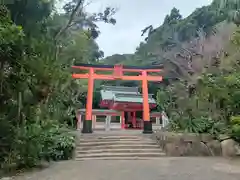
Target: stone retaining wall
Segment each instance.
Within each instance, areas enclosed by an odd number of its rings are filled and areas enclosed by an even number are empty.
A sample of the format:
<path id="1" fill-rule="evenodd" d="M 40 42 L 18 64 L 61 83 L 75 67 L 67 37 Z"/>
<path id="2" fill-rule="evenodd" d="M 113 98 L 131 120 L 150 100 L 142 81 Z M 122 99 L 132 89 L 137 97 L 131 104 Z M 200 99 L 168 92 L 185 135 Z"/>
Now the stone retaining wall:
<path id="1" fill-rule="evenodd" d="M 178 133 L 166 132 L 158 131 L 153 134 L 153 138 L 157 141 L 157 144 L 165 151 L 168 156 L 225 156 L 227 157 L 236 155 L 238 150 L 236 142 L 230 139 L 226 139 L 222 141 L 217 140 L 213 139 L 210 135 L 206 134 L 200 134 L 202 135 L 197 134 L 183 133 Z"/>

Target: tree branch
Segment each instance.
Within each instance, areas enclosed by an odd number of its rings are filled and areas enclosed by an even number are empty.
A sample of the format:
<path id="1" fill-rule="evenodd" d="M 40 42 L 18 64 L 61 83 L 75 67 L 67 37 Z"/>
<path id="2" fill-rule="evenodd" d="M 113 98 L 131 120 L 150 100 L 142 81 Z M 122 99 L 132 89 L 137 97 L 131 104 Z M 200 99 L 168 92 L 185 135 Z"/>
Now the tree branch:
<path id="1" fill-rule="evenodd" d="M 83 3 L 85 1 L 83 0 L 79 0 L 76 6 L 70 16 L 68 23 L 64 27 L 60 29 L 60 31 L 56 34 L 55 39 L 56 41 L 59 37 L 60 35 L 61 37 L 61 33 L 62 34 L 69 28 L 71 24 L 74 19 L 74 18 L 79 10 L 79 9 Z"/>

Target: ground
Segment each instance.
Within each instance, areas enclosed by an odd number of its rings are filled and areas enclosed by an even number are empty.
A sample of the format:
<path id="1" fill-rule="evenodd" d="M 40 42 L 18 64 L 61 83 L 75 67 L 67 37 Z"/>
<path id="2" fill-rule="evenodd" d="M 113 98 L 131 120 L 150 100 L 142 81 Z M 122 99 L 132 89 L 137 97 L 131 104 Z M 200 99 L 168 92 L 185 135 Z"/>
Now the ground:
<path id="1" fill-rule="evenodd" d="M 202 179 L 211 180 L 240 180 L 240 163 L 236 161 L 228 160 L 220 158 L 199 158 L 181 157 L 179 158 L 165 157 L 157 159 L 151 160 L 117 160 L 113 161 L 108 160 L 102 161 L 98 160 L 76 161 L 69 161 L 57 163 L 46 169 L 45 170 L 28 173 L 13 179 L 15 180 L 84 180 L 204 180 Z"/>

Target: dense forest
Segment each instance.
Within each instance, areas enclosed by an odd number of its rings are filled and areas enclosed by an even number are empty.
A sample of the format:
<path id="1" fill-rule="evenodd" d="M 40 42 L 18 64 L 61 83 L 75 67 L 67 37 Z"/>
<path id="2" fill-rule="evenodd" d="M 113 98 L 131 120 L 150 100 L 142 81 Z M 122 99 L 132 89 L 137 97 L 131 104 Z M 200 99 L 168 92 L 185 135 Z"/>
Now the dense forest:
<path id="1" fill-rule="evenodd" d="M 0 92 L 0 160 L 1 170 L 19 169 L 38 165 L 43 161 L 70 159 L 75 145 L 74 135 L 70 131 L 75 128 L 75 109 L 84 106 L 85 102 L 87 80 L 76 81 L 71 79 L 71 65 L 77 62 L 86 63 L 95 63 L 114 64 L 121 63 L 131 65 L 151 65 L 164 64 L 163 80 L 162 84 L 149 84 L 151 93 L 155 93 L 160 109 L 166 111 L 170 119 L 169 130 L 212 134 L 217 138 L 220 133 L 227 133 L 235 139 L 240 141 L 240 117 L 239 113 L 240 107 L 240 37 L 240 0 L 214 0 L 212 4 L 197 9 L 189 16 L 184 19 L 176 7 L 166 16 L 162 25 L 156 28 L 150 26 L 143 29 L 142 33 L 148 37 L 141 43 L 134 54 L 116 55 L 104 58 L 104 53 L 98 46 L 95 41 L 100 32 L 96 22 L 103 22 L 113 25 L 118 22 L 114 19 L 115 9 L 108 7 L 102 12 L 90 13 L 85 11 L 86 3 L 82 0 L 73 0 L 64 5 L 64 13 L 59 13 L 56 8 L 57 1 L 51 0 L 19 0 L 12 3 L 2 3 L 0 7 Z M 98 82 L 95 87 L 96 89 L 94 106 L 97 107 L 98 91 L 101 84 L 105 84 L 110 82 Z M 138 85 L 131 82 L 116 82 L 121 85 Z"/>
<path id="2" fill-rule="evenodd" d="M 103 56 L 103 52 L 99 48 L 95 41 L 100 33 L 96 23 L 100 21 L 113 25 L 117 22 L 112 16 L 116 13 L 113 8 L 108 7 L 102 12 L 97 12 L 92 14 L 85 12 L 86 3 L 82 0 L 73 0 L 64 5 L 64 13 L 59 13 L 56 8 L 57 1 L 53 0 L 21 0 L 10 3 L 1 3 L 0 10 L 0 65 L 1 69 L 0 78 L 0 150 L 0 170 L 8 170 L 28 167 L 32 167 L 38 165 L 43 161 L 67 159 L 71 157 L 75 142 L 74 137 L 68 130 L 75 127 L 75 109 L 81 106 L 83 98 L 86 92 L 86 81 L 71 80 L 71 65 L 76 62 L 89 63 L 96 63 Z"/>

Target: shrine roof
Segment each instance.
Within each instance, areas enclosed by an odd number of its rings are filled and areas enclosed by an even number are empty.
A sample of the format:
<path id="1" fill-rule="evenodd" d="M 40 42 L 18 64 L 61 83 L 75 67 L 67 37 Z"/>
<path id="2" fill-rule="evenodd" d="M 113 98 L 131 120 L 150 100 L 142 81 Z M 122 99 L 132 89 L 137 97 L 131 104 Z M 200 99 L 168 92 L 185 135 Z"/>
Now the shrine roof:
<path id="1" fill-rule="evenodd" d="M 138 89 L 138 87 L 131 87 L 115 86 L 102 86 L 102 90 L 100 91 L 102 100 L 113 100 L 113 99 L 115 95 L 115 94 L 119 93 L 124 94 L 139 94 Z"/>
<path id="2" fill-rule="evenodd" d="M 107 114 L 114 114 L 119 115 L 122 113 L 120 111 L 105 109 L 92 109 L 92 114 L 96 115 Z M 86 110 L 87 109 L 78 109 L 77 112 L 81 114 L 85 114 Z"/>
<path id="3" fill-rule="evenodd" d="M 102 86 L 102 90 L 105 91 L 110 91 L 120 93 L 120 92 L 123 93 L 131 93 L 136 94 L 140 93 L 138 91 L 138 87 L 134 87 L 118 86 Z"/>
<path id="4" fill-rule="evenodd" d="M 143 99 L 142 94 L 122 94 L 118 93 L 120 94 L 115 94 L 114 98 L 112 99 L 116 102 L 130 102 L 139 103 L 143 103 Z M 156 102 L 154 98 L 153 99 L 151 94 L 149 94 L 149 103 L 155 104 Z"/>
<path id="5" fill-rule="evenodd" d="M 128 102 L 139 103 L 143 103 L 142 93 L 141 95 L 138 91 L 138 87 L 132 87 L 114 86 L 103 86 L 102 90 L 99 92 L 101 92 L 101 96 L 102 100 L 109 100 L 117 102 Z M 155 104 L 156 102 L 154 98 L 153 99 L 152 94 L 149 94 L 149 103 L 151 103 Z"/>

